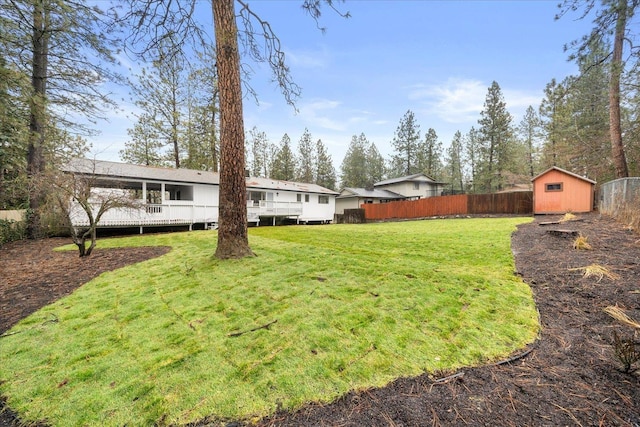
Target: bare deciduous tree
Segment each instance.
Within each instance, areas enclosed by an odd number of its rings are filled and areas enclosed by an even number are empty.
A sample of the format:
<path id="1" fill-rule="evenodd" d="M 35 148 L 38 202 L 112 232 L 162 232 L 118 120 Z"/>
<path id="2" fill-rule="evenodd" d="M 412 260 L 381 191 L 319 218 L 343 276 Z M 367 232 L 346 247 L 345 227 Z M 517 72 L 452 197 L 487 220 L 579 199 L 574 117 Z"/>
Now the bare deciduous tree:
<path id="1" fill-rule="evenodd" d="M 101 219 L 105 213 L 113 209 L 131 209 L 138 208 L 141 201 L 135 197 L 131 192 L 116 185 L 105 186 L 100 180 L 100 176 L 96 172 L 96 164 L 94 160 L 90 165 L 91 170 L 72 166 L 64 167 L 65 171 L 56 171 L 42 176 L 46 181 L 41 184 L 42 188 L 48 188 L 48 195 L 62 212 L 73 242 L 78 248 L 80 257 L 86 257 L 90 256 L 97 243 L 97 228 Z"/>

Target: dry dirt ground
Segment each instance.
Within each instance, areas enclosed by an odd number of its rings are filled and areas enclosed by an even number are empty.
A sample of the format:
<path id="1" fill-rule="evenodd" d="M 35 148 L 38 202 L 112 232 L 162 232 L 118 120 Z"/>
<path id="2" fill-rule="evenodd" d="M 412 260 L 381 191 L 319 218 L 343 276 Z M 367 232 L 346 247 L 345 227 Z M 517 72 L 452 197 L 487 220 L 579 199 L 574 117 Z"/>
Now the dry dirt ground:
<path id="1" fill-rule="evenodd" d="M 602 310 L 616 304 L 634 319 L 640 321 L 640 236 L 610 218 L 593 213 L 579 216 L 580 220 L 560 225 L 539 225 L 560 218 L 551 216 L 537 217 L 533 223 L 520 226 L 511 239 L 516 262 L 516 271 L 532 288 L 540 315 L 541 333 L 537 342 L 499 363 L 454 372 L 398 379 L 386 387 L 349 393 L 335 402 L 325 405 L 310 404 L 296 412 L 280 412 L 260 422 L 261 426 L 604 426 L 640 426 L 640 379 L 637 374 L 621 372 L 622 365 L 614 355 L 613 336 L 615 330 L 623 338 L 633 340 L 633 329 L 615 320 Z M 162 254 L 167 248 L 149 248 L 98 250 L 89 259 L 81 260 L 73 253 L 52 252 L 51 248 L 67 242 L 53 239 L 13 243 L 0 248 L 0 333 L 5 332 L 22 317 L 67 294 L 102 272 Z M 550 229 L 564 229 L 577 232 L 587 237 L 593 250 L 577 250 L 573 248 L 574 237 L 549 234 Z M 582 268 L 595 263 L 620 276 L 616 279 L 584 277 Z M 19 420 L 0 399 L 0 425 L 19 426 Z M 197 426 L 220 425 L 210 420 L 201 420 Z M 228 427 L 244 425 L 236 422 L 226 422 Z"/>

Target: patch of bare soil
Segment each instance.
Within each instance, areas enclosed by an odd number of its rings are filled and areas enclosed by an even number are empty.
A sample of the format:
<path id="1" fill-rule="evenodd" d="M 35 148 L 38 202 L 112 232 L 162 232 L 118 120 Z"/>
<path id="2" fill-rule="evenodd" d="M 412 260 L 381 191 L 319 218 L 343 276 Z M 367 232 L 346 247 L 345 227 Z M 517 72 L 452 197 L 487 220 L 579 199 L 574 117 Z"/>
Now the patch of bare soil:
<path id="1" fill-rule="evenodd" d="M 427 375 L 398 379 L 386 387 L 352 392 L 328 405 L 310 404 L 295 412 L 282 411 L 259 422 L 260 426 L 601 426 L 640 426 L 640 381 L 637 375 L 624 373 L 613 353 L 613 331 L 624 337 L 631 337 L 634 332 L 602 311 L 606 306 L 617 305 L 633 318 L 640 321 L 640 236 L 611 219 L 594 213 L 580 216 L 578 221 L 557 225 L 544 226 L 539 223 L 555 220 L 560 217 L 543 217 L 530 224 L 520 226 L 511 239 L 518 273 L 532 288 L 539 311 L 542 328 L 540 339 L 531 346 L 496 364 L 466 369 L 444 376 Z M 4 331 L 21 317 L 38 308 L 14 310 L 6 316 L 4 310 L 25 299 L 44 304 L 65 294 L 68 290 L 47 298 L 40 298 L 51 288 L 63 288 L 62 282 L 75 282 L 77 287 L 88 279 L 69 273 L 55 280 L 48 272 L 50 257 L 41 255 L 51 250 L 37 242 L 24 242 L 0 249 L 0 261 L 4 270 L 0 274 L 0 331 Z M 573 237 L 549 234 L 548 229 L 564 229 L 577 232 L 588 238 L 593 250 L 573 250 Z M 619 275 L 619 279 L 584 277 L 581 267 L 598 264 Z M 7 411 L 0 413 L 0 425 L 18 425 L 14 415 Z M 73 272 L 74 265 L 63 266 L 60 258 L 54 270 Z M 12 286 L 6 286 L 5 265 L 12 269 Z M 202 420 L 194 425 L 203 426 L 220 424 L 210 420 Z M 20 290 L 28 287 L 35 289 L 35 296 Z M 39 256 L 43 259 L 39 264 L 30 262 Z M 119 265 L 114 261 L 106 264 L 114 268 Z M 71 256 L 63 262 L 74 262 Z M 243 424 L 232 422 L 229 426 Z"/>

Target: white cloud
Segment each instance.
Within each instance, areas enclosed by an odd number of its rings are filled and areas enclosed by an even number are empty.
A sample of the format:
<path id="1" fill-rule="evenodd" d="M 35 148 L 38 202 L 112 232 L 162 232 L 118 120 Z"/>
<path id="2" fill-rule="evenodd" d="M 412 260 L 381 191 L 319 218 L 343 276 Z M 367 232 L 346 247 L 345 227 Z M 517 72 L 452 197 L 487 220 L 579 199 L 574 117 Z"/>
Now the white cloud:
<path id="1" fill-rule="evenodd" d="M 542 100 L 542 96 L 538 92 L 534 93 L 520 90 L 516 90 L 504 89 L 503 94 L 505 99 L 507 110 L 511 112 L 514 117 L 513 125 L 517 125 L 523 116 L 528 106 L 532 106 L 535 110 L 539 106 Z"/>
<path id="2" fill-rule="evenodd" d="M 446 122 L 453 123 L 464 123 L 477 120 L 482 109 L 487 90 L 487 86 L 482 82 L 477 80 L 449 78 L 445 83 L 434 85 L 417 85 L 410 88 L 409 99 L 416 101 L 422 101 L 427 107 L 427 113 L 433 115 Z"/>
<path id="3" fill-rule="evenodd" d="M 341 102 L 332 100 L 322 99 L 318 99 L 302 105 L 300 105 L 298 113 L 299 117 L 312 129 L 316 127 L 337 131 L 343 131 L 346 127 L 345 119 L 337 120 L 332 117 L 336 115 L 336 111 L 341 104 Z"/>
<path id="4" fill-rule="evenodd" d="M 288 65 L 301 68 L 311 68 L 315 69 L 320 68 L 324 69 L 328 67 L 330 62 L 330 54 L 326 47 L 323 47 L 318 50 L 301 50 L 297 51 L 289 50 L 285 51 L 285 60 Z"/>
<path id="5" fill-rule="evenodd" d="M 484 107 L 484 103 L 489 85 L 479 80 L 450 78 L 445 83 L 430 85 L 416 85 L 411 87 L 408 94 L 409 99 L 421 102 L 426 106 L 424 113 L 436 117 L 444 122 L 454 124 L 475 123 L 479 118 Z M 515 89 L 501 88 L 508 111 L 512 113 L 516 119 L 521 116 L 529 105 L 536 107 L 541 102 L 541 97 L 536 93 Z"/>

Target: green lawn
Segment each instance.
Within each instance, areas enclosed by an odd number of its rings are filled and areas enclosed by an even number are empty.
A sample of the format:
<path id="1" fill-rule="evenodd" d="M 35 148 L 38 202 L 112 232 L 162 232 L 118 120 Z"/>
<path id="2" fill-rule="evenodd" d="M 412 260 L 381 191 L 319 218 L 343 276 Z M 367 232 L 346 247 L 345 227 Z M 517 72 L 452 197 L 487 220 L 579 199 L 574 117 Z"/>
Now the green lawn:
<path id="1" fill-rule="evenodd" d="M 250 245 L 258 257 L 224 262 L 213 258 L 217 236 L 211 231 L 139 236 L 99 241 L 99 247 L 169 245 L 174 249 L 165 256 L 101 275 L 69 296 L 28 317 L 0 340 L 0 392 L 25 420 L 45 419 L 53 425 L 139 425 L 184 423 L 212 415 L 221 420 L 261 418 L 279 407 L 294 409 L 309 401 L 329 402 L 350 390 L 384 385 L 396 378 L 487 363 L 501 358 L 533 341 L 539 331 L 531 290 L 515 275 L 509 237 L 517 224 L 531 219 L 521 218 L 416 221 L 360 225 L 270 227 L 250 228 Z"/>

